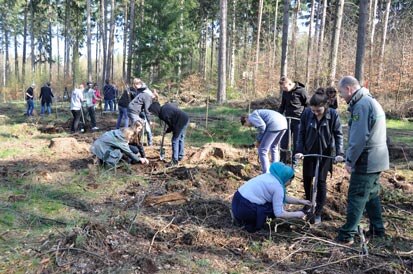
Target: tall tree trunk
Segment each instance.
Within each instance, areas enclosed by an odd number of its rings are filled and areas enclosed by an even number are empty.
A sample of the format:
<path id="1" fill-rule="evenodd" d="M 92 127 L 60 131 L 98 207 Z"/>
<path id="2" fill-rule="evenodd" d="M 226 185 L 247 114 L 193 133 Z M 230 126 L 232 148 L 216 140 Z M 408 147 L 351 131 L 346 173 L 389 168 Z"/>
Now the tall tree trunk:
<path id="1" fill-rule="evenodd" d="M 76 36 L 74 40 L 73 51 L 72 70 L 72 84 L 74 88 L 78 82 L 79 72 L 79 40 L 78 35 L 74 35 Z"/>
<path id="2" fill-rule="evenodd" d="M 339 43 L 341 29 L 343 12 L 344 8 L 344 0 L 338 0 L 337 5 L 338 3 L 335 21 L 334 31 L 332 39 L 332 45 L 330 55 L 330 65 L 329 84 L 331 86 L 333 86 L 335 81 L 336 73 L 337 59 Z"/>
<path id="3" fill-rule="evenodd" d="M 49 65 L 49 81 L 53 80 L 52 79 L 53 58 L 53 52 L 52 37 L 53 39 L 52 30 L 52 7 L 50 4 L 49 9 L 49 14 L 48 12 L 49 20 L 48 30 L 49 40 L 49 55 L 48 59 Z"/>
<path id="4" fill-rule="evenodd" d="M 15 29 L 14 34 L 14 62 L 15 78 L 18 83 L 20 82 L 19 71 L 18 51 L 18 45 L 17 32 Z"/>
<path id="5" fill-rule="evenodd" d="M 123 10 L 124 16 L 123 35 L 123 51 L 122 70 L 122 79 L 127 82 L 128 82 L 128 79 L 126 79 L 126 68 L 127 52 L 127 48 L 128 42 L 127 40 L 130 26 L 129 21 L 129 15 L 128 11 L 129 7 L 128 4 L 128 0 L 125 0 L 123 3 L 124 12 Z M 133 1 L 135 0 L 131 0 Z"/>
<path id="6" fill-rule="evenodd" d="M 390 10 L 391 0 L 387 0 L 386 2 L 386 6 L 384 19 L 382 33 L 381 42 L 381 46 L 379 58 L 379 70 L 377 82 L 377 86 L 379 86 L 383 73 L 383 69 L 384 57 L 386 41 L 387 31 L 389 18 Z"/>
<path id="7" fill-rule="evenodd" d="M 109 40 L 107 55 L 108 55 L 107 68 L 107 77 L 111 79 L 112 82 L 113 80 L 113 72 L 112 74 L 113 68 L 113 61 L 114 55 L 113 57 L 114 41 L 115 21 L 115 11 L 116 7 L 115 4 L 115 0 L 111 0 L 111 8 L 110 25 Z"/>
<path id="8" fill-rule="evenodd" d="M 271 58 L 272 62 L 271 63 L 271 69 L 272 71 L 275 67 L 275 62 L 278 44 L 278 29 L 277 25 L 278 21 L 278 8 L 279 0 L 276 0 L 275 7 L 274 21 L 273 32 L 273 50 Z"/>
<path id="9" fill-rule="evenodd" d="M 102 85 L 103 87 L 103 82 L 107 79 L 109 75 L 107 73 L 107 63 L 108 65 L 107 56 L 108 53 L 107 48 L 107 28 L 106 7 L 106 1 L 108 0 L 100 0 L 101 7 L 100 26 L 101 31 L 102 49 L 103 60 L 102 67 Z"/>
<path id="10" fill-rule="evenodd" d="M 27 41 L 27 21 L 28 9 L 27 5 L 25 5 L 24 10 L 24 18 L 23 37 L 23 43 L 22 62 L 22 84 L 25 85 L 26 75 L 26 59 Z M 17 56 L 16 57 L 17 59 Z"/>
<path id="11" fill-rule="evenodd" d="M 184 24 L 183 20 L 184 4 L 184 0 L 180 0 L 180 15 L 179 30 L 180 40 L 178 58 L 177 77 L 179 83 L 181 82 L 182 72 L 182 54 L 183 46 L 182 42 L 183 40 Z M 178 86 L 178 89 L 180 89 L 180 83 Z"/>
<path id="12" fill-rule="evenodd" d="M 210 73 L 209 78 L 211 82 L 213 78 L 213 72 L 214 54 L 215 40 L 214 33 L 215 25 L 213 20 L 212 19 L 211 28 L 211 45 L 210 62 Z"/>
<path id="13" fill-rule="evenodd" d="M 57 24 L 56 29 L 56 35 L 57 53 L 57 61 L 56 59 L 57 67 L 57 78 L 59 82 L 60 80 L 60 61 L 61 63 L 60 54 L 60 42 L 59 31 L 59 27 Z M 59 4 L 57 0 L 56 3 L 56 11 L 57 9 Z"/>
<path id="14" fill-rule="evenodd" d="M 218 82 L 217 103 L 222 105 L 226 100 L 226 57 L 227 49 L 226 51 L 227 28 L 227 0 L 220 0 L 220 25 L 219 48 L 219 52 L 218 75 Z"/>
<path id="15" fill-rule="evenodd" d="M 323 63 L 324 43 L 324 38 L 325 26 L 326 18 L 327 0 L 323 0 L 322 13 L 321 18 L 319 35 L 318 46 L 318 51 L 316 63 L 316 76 L 315 74 L 316 80 L 316 86 L 320 86 L 321 85 L 320 80 L 321 76 L 320 75 L 320 71 L 323 72 L 323 68 L 324 62 Z"/>
<path id="16" fill-rule="evenodd" d="M 236 60 L 235 58 L 236 38 L 236 10 L 237 0 L 233 0 L 232 3 L 232 16 L 231 35 L 231 52 L 230 71 L 230 75 L 229 79 L 230 83 L 230 87 L 233 88 L 235 85 L 235 64 Z"/>
<path id="17" fill-rule="evenodd" d="M 69 63 L 70 45 L 70 40 L 69 33 L 70 23 L 69 16 L 70 12 L 69 1 L 71 0 L 66 0 L 65 9 L 64 38 L 64 70 L 63 74 L 65 79 L 69 79 Z M 65 82 L 65 85 L 69 84 Z"/>
<path id="18" fill-rule="evenodd" d="M 356 60 L 355 69 L 355 78 L 357 78 L 362 86 L 364 81 L 364 63 L 365 49 L 366 31 L 368 15 L 368 4 L 369 0 L 360 0 L 359 7 L 359 21 L 358 25 L 357 44 Z"/>
<path id="19" fill-rule="evenodd" d="M 3 17 L 3 21 L 4 19 L 6 22 L 3 22 L 4 39 L 5 55 L 4 75 L 5 76 L 4 83 L 5 86 L 7 86 L 9 77 L 10 77 L 10 68 L 9 49 L 10 42 L 9 39 L 9 33 L 7 23 L 6 17 Z"/>
<path id="20" fill-rule="evenodd" d="M 31 61 L 32 79 L 34 75 L 33 74 L 35 70 L 35 54 L 34 35 L 34 12 L 33 1 L 30 1 L 30 5 L 31 21 L 30 27 L 31 45 Z"/>
<path id="21" fill-rule="evenodd" d="M 282 33 L 282 44 L 281 63 L 280 76 L 287 76 L 287 64 L 288 44 L 288 39 L 289 19 L 289 7 L 290 1 L 288 0 L 284 0 L 283 24 Z"/>
<path id="22" fill-rule="evenodd" d="M 307 55 L 306 74 L 306 85 L 307 89 L 310 89 L 310 82 L 312 57 L 313 45 L 313 34 L 312 36 L 314 22 L 315 4 L 315 0 L 312 0 L 311 3 L 310 23 L 309 26 L 308 43 L 307 48 Z"/>
<path id="23" fill-rule="evenodd" d="M 261 29 L 262 21 L 263 4 L 263 0 L 259 0 L 258 17 L 258 25 L 256 47 L 255 65 L 254 68 L 254 81 L 253 83 L 255 93 L 257 90 L 257 81 L 259 64 L 260 46 Z"/>
<path id="24" fill-rule="evenodd" d="M 302 0 L 296 0 L 296 6 L 294 10 L 294 13 L 292 23 L 291 45 L 291 47 L 292 55 L 294 67 L 294 78 L 297 79 L 298 77 L 298 70 L 299 64 L 298 66 L 297 47 L 297 35 L 299 30 L 298 27 L 298 15 L 300 11 L 301 6 L 300 5 L 300 1 Z"/>
<path id="25" fill-rule="evenodd" d="M 377 13 L 377 8 L 378 0 L 373 0 L 372 9 L 370 13 L 371 15 L 370 24 L 370 28 L 371 32 L 370 33 L 370 40 L 369 45 L 370 49 L 369 54 L 369 77 L 371 82 L 373 75 L 373 67 L 374 43 L 375 31 L 376 23 L 375 21 Z"/>
<path id="26" fill-rule="evenodd" d="M 86 22 L 87 32 L 87 39 L 86 43 L 87 49 L 87 77 L 88 81 L 91 81 L 92 79 L 92 62 L 91 43 L 92 38 L 91 35 L 91 0 L 87 0 L 86 2 L 87 10 L 87 18 Z"/>
<path id="27" fill-rule="evenodd" d="M 127 73 L 126 78 L 127 76 L 127 81 L 130 81 L 131 76 L 132 62 L 133 46 L 135 39 L 135 0 L 132 0 L 130 6 L 130 16 L 129 25 L 130 31 L 128 48 L 127 61 Z"/>

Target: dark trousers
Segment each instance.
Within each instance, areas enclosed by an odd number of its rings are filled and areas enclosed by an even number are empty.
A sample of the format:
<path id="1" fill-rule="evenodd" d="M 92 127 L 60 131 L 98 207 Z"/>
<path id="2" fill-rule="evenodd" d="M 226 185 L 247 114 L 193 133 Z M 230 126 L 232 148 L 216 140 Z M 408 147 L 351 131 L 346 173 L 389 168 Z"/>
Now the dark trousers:
<path id="1" fill-rule="evenodd" d="M 365 208 L 370 222 L 370 231 L 377 235 L 384 234 L 385 231 L 382 218 L 380 198 L 379 199 L 380 185 L 379 179 L 380 175 L 380 172 L 367 174 L 363 173 L 357 173 L 353 172 L 351 175 L 348 193 L 348 199 L 346 223 L 340 228 L 338 238 L 342 240 L 352 239 L 357 232 L 357 229 Z"/>
<path id="2" fill-rule="evenodd" d="M 95 107 L 93 106 L 89 106 L 88 108 L 87 106 L 87 111 L 91 121 L 91 128 L 96 127 L 96 122 Z"/>
<path id="3" fill-rule="evenodd" d="M 280 146 L 282 150 L 280 154 L 280 161 L 287 164 L 287 162 L 288 152 L 285 150 L 288 150 L 289 136 L 291 131 L 292 138 L 291 143 L 292 155 L 291 155 L 293 163 L 295 164 L 296 162 L 295 158 L 293 156 L 295 155 L 296 151 L 296 145 L 298 137 L 300 121 L 298 120 L 291 119 L 290 126 L 287 130 L 283 137 L 281 141 Z"/>
<path id="4" fill-rule="evenodd" d="M 234 216 L 245 228 L 249 232 L 254 232 L 259 230 L 263 227 L 266 222 L 266 218 L 275 218 L 273 211 L 272 203 L 267 203 L 263 205 L 259 205 L 251 202 L 246 199 L 237 191 L 235 192 L 232 202 L 232 211 Z"/>
<path id="5" fill-rule="evenodd" d="M 116 127 L 118 130 L 121 126 L 122 120 L 124 117 L 124 127 L 129 127 L 129 120 L 128 113 L 128 109 L 127 107 L 123 107 L 119 106 L 119 114 L 117 122 Z"/>
<path id="6" fill-rule="evenodd" d="M 78 129 L 81 116 L 81 110 L 71 110 L 73 117 L 73 119 L 71 127 L 71 132 L 76 132 Z"/>
<path id="7" fill-rule="evenodd" d="M 322 211 L 323 208 L 326 202 L 327 189 L 326 180 L 321 180 L 319 179 L 317 184 L 316 205 L 315 211 L 315 215 L 321 215 Z M 313 177 L 309 176 L 304 176 L 303 179 L 304 184 L 305 196 L 306 200 L 312 201 L 312 197 Z"/>

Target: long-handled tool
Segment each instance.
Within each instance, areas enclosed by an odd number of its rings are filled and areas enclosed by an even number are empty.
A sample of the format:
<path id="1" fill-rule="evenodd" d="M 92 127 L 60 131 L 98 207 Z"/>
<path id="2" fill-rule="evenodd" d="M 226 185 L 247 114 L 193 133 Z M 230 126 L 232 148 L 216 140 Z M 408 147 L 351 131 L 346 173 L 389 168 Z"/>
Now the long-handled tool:
<path id="1" fill-rule="evenodd" d="M 168 124 L 164 123 L 163 133 L 161 141 L 160 150 L 160 159 L 162 162 L 165 158 L 165 157 L 164 140 L 166 132 L 167 126 L 167 125 Z"/>

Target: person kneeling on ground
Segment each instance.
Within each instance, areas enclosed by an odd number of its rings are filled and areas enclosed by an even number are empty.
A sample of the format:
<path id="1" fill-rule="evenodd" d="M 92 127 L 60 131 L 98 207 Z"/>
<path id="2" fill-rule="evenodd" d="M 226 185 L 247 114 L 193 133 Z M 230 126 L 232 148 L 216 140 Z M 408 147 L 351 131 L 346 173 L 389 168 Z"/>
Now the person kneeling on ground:
<path id="1" fill-rule="evenodd" d="M 312 203 L 307 200 L 303 200 L 292 197 L 286 196 L 286 188 L 291 182 L 294 177 L 294 170 L 290 167 L 280 162 L 276 162 L 271 164 L 269 173 L 262 174 L 249 180 L 238 189 L 234 195 L 232 202 L 232 213 L 233 217 L 239 224 L 243 225 L 248 232 L 254 232 L 261 229 L 266 222 L 267 218 L 303 218 L 306 214 L 302 211 L 288 212 L 284 210 L 284 203 L 308 205 L 309 207 Z"/>
<path id="2" fill-rule="evenodd" d="M 139 123 L 135 123 L 132 128 L 125 128 L 114 130 L 109 131 L 105 133 L 96 140 L 91 147 L 91 152 L 99 158 L 101 164 L 107 164 L 111 166 L 115 166 L 121 159 L 125 155 L 130 159 L 132 164 L 137 163 L 148 164 L 149 162 L 145 157 L 143 152 L 143 148 L 139 149 L 139 142 L 138 144 L 138 149 L 142 157 L 138 157 L 138 155 L 134 153 L 129 145 L 129 143 L 139 139 L 139 134 L 142 129 L 143 124 Z"/>

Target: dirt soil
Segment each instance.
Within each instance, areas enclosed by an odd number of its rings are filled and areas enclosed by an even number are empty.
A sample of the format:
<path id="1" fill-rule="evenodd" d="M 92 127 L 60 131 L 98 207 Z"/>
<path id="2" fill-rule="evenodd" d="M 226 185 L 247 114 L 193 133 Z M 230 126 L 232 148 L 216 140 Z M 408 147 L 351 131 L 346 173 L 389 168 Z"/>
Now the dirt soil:
<path id="1" fill-rule="evenodd" d="M 160 138 L 156 137 L 154 146 L 145 148 L 150 162 L 148 166 L 136 165 L 131 166 L 121 165 L 116 170 L 118 176 L 134 173 L 140 176 L 123 190 L 101 198 L 102 203 L 90 204 L 88 208 L 82 208 L 90 215 L 90 220 L 75 228 L 69 233 L 52 233 L 39 244 L 33 255 L 40 258 L 39 273 L 259 273 L 411 273 L 413 269 L 413 237 L 411 228 L 413 208 L 412 189 L 413 183 L 393 170 L 383 173 L 381 180 L 385 190 L 382 201 L 389 239 L 369 241 L 369 256 L 361 254 L 360 241 L 358 237 L 351 248 L 333 243 L 337 230 L 345 221 L 346 199 L 349 177 L 341 164 L 335 165 L 332 178 L 328 178 L 328 198 L 321 226 L 313 226 L 302 220 L 289 221 L 283 220 L 272 220 L 262 231 L 251 234 L 232 224 L 229 210 L 232 196 L 238 187 L 246 180 L 259 174 L 256 150 L 235 148 L 224 144 L 209 144 L 201 148 L 187 147 L 185 160 L 177 167 L 167 168 L 165 163 L 159 160 L 159 148 Z M 41 180 L 48 180 L 67 170 L 87 168 L 90 172 L 90 188 L 86 191 L 93 191 L 101 187 L 92 174 L 107 172 L 96 166 L 87 148 L 103 131 L 71 135 L 69 150 L 43 140 L 38 141 L 55 148 L 48 162 L 55 163 L 44 166 L 44 162 L 34 156 L 26 164 L 32 169 L 44 170 L 38 174 Z M 291 196 L 304 197 L 299 166 L 296 178 L 288 191 Z M 115 116 L 108 116 L 104 121 L 98 114 L 98 124 L 105 130 L 111 129 Z M 1 169 L 4 174 L 13 172 L 13 165 Z M 54 127 L 68 131 L 69 122 Z M 402 199 L 395 194 L 398 188 L 407 195 Z M 166 146 L 166 159 L 170 159 L 170 146 Z M 107 214 L 103 221 L 97 221 L 102 214 Z M 288 210 L 297 209 L 301 207 L 290 205 Z M 367 230 L 367 222 L 364 217 L 363 222 Z"/>

